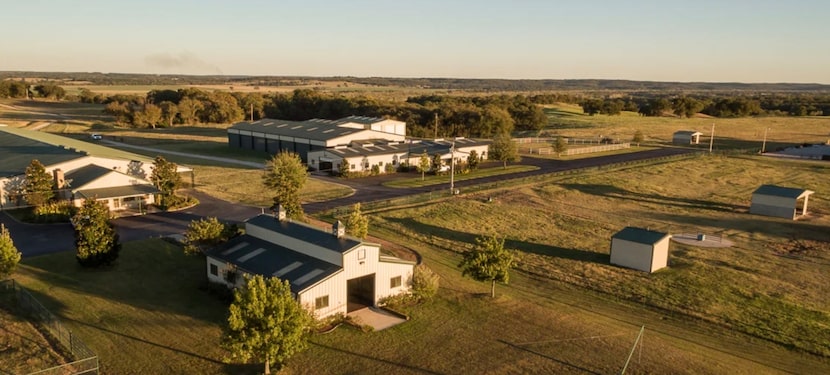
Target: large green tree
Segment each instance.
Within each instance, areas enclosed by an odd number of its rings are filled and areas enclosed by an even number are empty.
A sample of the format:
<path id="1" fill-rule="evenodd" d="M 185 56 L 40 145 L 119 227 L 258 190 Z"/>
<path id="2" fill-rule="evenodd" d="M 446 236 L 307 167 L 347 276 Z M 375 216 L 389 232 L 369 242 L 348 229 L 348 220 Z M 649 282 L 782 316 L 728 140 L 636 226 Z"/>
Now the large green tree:
<path id="1" fill-rule="evenodd" d="M 71 221 L 75 231 L 76 259 L 83 267 L 96 267 L 110 264 L 117 259 L 121 246 L 118 235 L 109 221 L 109 211 L 106 205 L 93 199 L 86 199 Z"/>
<path id="2" fill-rule="evenodd" d="M 203 252 L 226 241 L 234 234 L 234 230 L 233 226 L 224 224 L 214 217 L 209 217 L 191 221 L 185 234 L 185 239 L 184 252 L 187 254 L 198 254 Z"/>
<path id="3" fill-rule="evenodd" d="M 307 348 L 307 336 L 312 320 L 311 314 L 294 299 L 288 282 L 273 277 L 267 279 L 260 275 L 247 278 L 245 286 L 234 291 L 234 300 L 229 309 L 228 325 L 222 339 L 222 346 L 229 350 L 232 358 L 246 362 L 253 359 L 265 363 L 265 374 L 270 374 L 270 365 L 282 366 L 291 356 Z"/>
<path id="4" fill-rule="evenodd" d="M 559 136 L 554 140 L 553 146 L 553 150 L 557 153 L 557 156 L 561 156 L 561 154 L 567 150 L 567 142 L 563 137 Z"/>
<path id="5" fill-rule="evenodd" d="M 0 280 L 5 278 L 12 274 L 14 271 L 21 258 L 21 253 L 16 248 L 6 227 L 2 224 L 0 224 Z"/>
<path id="6" fill-rule="evenodd" d="M 300 200 L 300 193 L 308 178 L 308 173 L 298 154 L 284 151 L 277 154 L 269 160 L 266 164 L 263 176 L 263 182 L 267 188 L 271 188 L 274 193 L 273 199 L 274 205 L 282 205 L 285 210 L 288 217 L 298 219 L 303 218 L 303 212 Z"/>
<path id="7" fill-rule="evenodd" d="M 368 227 L 369 221 L 367 217 L 361 212 L 361 203 L 355 203 L 353 206 L 352 211 L 349 215 L 346 221 L 346 229 L 350 235 L 364 240 L 368 233 Z"/>
<path id="8" fill-rule="evenodd" d="M 492 143 L 489 148 L 489 159 L 502 161 L 505 170 L 508 162 L 519 162 L 521 159 L 518 153 L 518 148 L 509 135 L 503 134 L 494 138 Z"/>
<path id="9" fill-rule="evenodd" d="M 157 156 L 154 161 L 151 174 L 150 179 L 160 191 L 161 207 L 168 208 L 177 202 L 176 192 L 181 184 L 181 176 L 177 173 L 177 164 L 167 161 L 163 156 Z"/>
<path id="10" fill-rule="evenodd" d="M 515 260 L 513 251 L 504 248 L 504 239 L 494 235 L 492 236 L 476 238 L 476 242 L 473 249 L 464 252 L 462 260 L 458 266 L 462 269 L 462 276 L 469 276 L 475 280 L 480 281 L 491 281 L 491 297 L 495 297 L 495 282 L 507 283 L 509 280 L 509 271 L 513 267 Z"/>
<path id="11" fill-rule="evenodd" d="M 35 206 L 41 206 L 46 203 L 54 197 L 52 176 L 46 172 L 44 165 L 35 158 L 26 169 L 25 174 L 25 181 L 23 187 L 23 193 L 25 201 L 30 205 Z"/>

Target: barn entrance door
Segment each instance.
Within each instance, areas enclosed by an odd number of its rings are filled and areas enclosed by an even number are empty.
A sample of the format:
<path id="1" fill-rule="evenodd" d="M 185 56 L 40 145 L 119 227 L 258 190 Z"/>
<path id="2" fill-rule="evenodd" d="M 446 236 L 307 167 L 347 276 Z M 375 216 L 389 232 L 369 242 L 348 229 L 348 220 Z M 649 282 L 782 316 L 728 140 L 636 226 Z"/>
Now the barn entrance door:
<path id="1" fill-rule="evenodd" d="M 347 281 L 347 312 L 350 312 L 374 305 L 375 287 L 375 274 L 372 274 L 353 279 Z"/>

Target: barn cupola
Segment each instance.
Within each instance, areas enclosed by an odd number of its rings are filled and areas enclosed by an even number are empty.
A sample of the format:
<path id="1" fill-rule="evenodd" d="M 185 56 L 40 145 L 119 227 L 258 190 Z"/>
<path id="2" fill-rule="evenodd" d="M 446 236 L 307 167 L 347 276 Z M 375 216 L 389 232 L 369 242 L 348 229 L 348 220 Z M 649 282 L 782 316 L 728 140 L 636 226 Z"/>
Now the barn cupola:
<path id="1" fill-rule="evenodd" d="M 339 220 L 333 225 L 332 229 L 332 233 L 335 237 L 340 238 L 342 238 L 345 234 L 346 228 L 344 224 L 340 221 Z"/>

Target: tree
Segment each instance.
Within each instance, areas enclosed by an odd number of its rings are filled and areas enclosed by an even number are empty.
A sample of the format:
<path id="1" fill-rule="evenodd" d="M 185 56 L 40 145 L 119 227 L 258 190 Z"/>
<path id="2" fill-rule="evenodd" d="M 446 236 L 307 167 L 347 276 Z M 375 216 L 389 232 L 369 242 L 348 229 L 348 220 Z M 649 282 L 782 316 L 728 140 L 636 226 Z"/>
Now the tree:
<path id="1" fill-rule="evenodd" d="M 436 173 L 440 171 L 442 166 L 443 166 L 443 161 L 441 157 L 441 154 L 437 153 L 435 153 L 432 158 L 431 164 L 433 169 Z"/>
<path id="2" fill-rule="evenodd" d="M 231 358 L 247 362 L 253 359 L 265 362 L 265 374 L 270 374 L 270 366 L 272 362 L 278 367 L 284 364 L 286 360 L 307 347 L 307 336 L 312 320 L 311 316 L 294 298 L 291 292 L 289 283 L 274 277 L 266 279 L 260 275 L 247 278 L 245 287 L 234 290 L 234 300 L 229 309 L 228 325 L 222 339 L 222 346 L 231 352 Z"/>
<path id="3" fill-rule="evenodd" d="M 360 203 L 355 203 L 353 207 L 352 211 L 347 219 L 346 224 L 346 228 L 350 235 L 364 240 L 368 233 L 368 225 L 369 221 L 367 217 L 361 212 L 361 207 Z"/>
<path id="4" fill-rule="evenodd" d="M 121 102 L 116 101 L 112 101 L 106 105 L 103 111 L 106 115 L 107 114 L 114 116 L 117 123 L 120 124 L 128 124 L 131 120 L 131 112 L 129 104 Z"/>
<path id="5" fill-rule="evenodd" d="M 465 251 L 462 260 L 459 265 L 462 270 L 462 276 L 469 276 L 475 280 L 480 281 L 491 281 L 491 297 L 495 298 L 495 282 L 507 283 L 509 280 L 509 271 L 513 266 L 515 261 L 513 251 L 504 248 L 504 239 L 494 236 L 476 238 L 476 243 L 472 250 Z"/>
<path id="6" fill-rule="evenodd" d="M 191 221 L 185 234 L 185 239 L 184 252 L 189 255 L 201 253 L 206 250 L 227 241 L 233 234 L 233 229 L 222 223 L 216 217 L 211 217 Z"/>
<path id="7" fill-rule="evenodd" d="M 478 166 L 480 159 L 479 161 L 479 156 L 476 151 L 477 150 L 471 150 L 467 158 L 467 167 L 472 171 L 476 170 Z"/>
<path id="8" fill-rule="evenodd" d="M 298 154 L 284 151 L 277 154 L 269 160 L 266 164 L 263 176 L 263 184 L 274 191 L 273 201 L 275 206 L 282 205 L 285 210 L 288 217 L 298 219 L 303 218 L 303 211 L 301 206 L 299 193 L 307 181 L 308 174 Z"/>
<path id="9" fill-rule="evenodd" d="M 45 169 L 44 165 L 34 158 L 26 169 L 25 174 L 25 180 L 23 188 L 24 200 L 30 205 L 38 207 L 46 203 L 54 197 L 52 177 Z"/>
<path id="10" fill-rule="evenodd" d="M 637 130 L 634 135 L 631 141 L 637 144 L 637 148 L 644 140 L 644 135 L 642 131 L 641 130 Z"/>
<path id="11" fill-rule="evenodd" d="M 180 100 L 177 106 L 181 119 L 184 124 L 192 124 L 198 122 L 198 112 L 202 110 L 204 106 L 200 100 L 189 98 L 191 97 L 185 97 Z"/>
<path id="12" fill-rule="evenodd" d="M 162 101 L 159 105 L 162 112 L 162 116 L 167 123 L 168 128 L 173 126 L 173 122 L 175 118 L 178 113 L 178 106 L 174 102 L 168 101 Z"/>
<path id="13" fill-rule="evenodd" d="M 440 277 L 423 264 L 419 264 L 414 268 L 412 283 L 412 294 L 422 301 L 431 299 L 438 292 Z"/>
<path id="14" fill-rule="evenodd" d="M 521 160 L 520 156 L 518 154 L 518 148 L 509 135 L 500 135 L 495 138 L 489 148 L 489 159 L 502 161 L 505 170 L 508 162 L 517 162 Z"/>
<path id="15" fill-rule="evenodd" d="M 417 166 L 418 171 L 423 174 L 422 175 L 422 182 L 425 178 L 425 172 L 430 169 L 431 163 L 430 159 L 429 157 L 425 150 L 424 150 L 419 159 L 419 163 Z"/>
<path id="16" fill-rule="evenodd" d="M 110 264 L 117 259 L 121 247 L 118 235 L 109 221 L 109 212 L 106 205 L 93 199 L 86 199 L 81 207 L 71 220 L 75 233 L 76 258 L 83 267 L 96 267 Z"/>
<path id="17" fill-rule="evenodd" d="M 151 174 L 150 179 L 160 191 L 160 205 L 166 209 L 176 204 L 176 191 L 179 187 L 181 183 L 181 177 L 178 173 L 176 163 L 168 162 L 163 156 L 157 156 L 154 161 Z"/>
<path id="18" fill-rule="evenodd" d="M 553 144 L 553 148 L 554 150 L 557 154 L 557 156 L 561 156 L 561 153 L 565 152 L 567 149 L 567 142 L 563 137 L 559 136 L 555 140 Z"/>
<path id="19" fill-rule="evenodd" d="M 9 232 L 5 226 L 0 223 L 0 280 L 5 278 L 12 274 L 21 258 L 21 254 L 14 245 Z"/>
<path id="20" fill-rule="evenodd" d="M 143 106 L 141 110 L 135 111 L 133 114 L 133 125 L 139 127 L 150 127 L 154 129 L 161 122 L 162 118 L 162 110 L 158 106 L 148 103 Z"/>

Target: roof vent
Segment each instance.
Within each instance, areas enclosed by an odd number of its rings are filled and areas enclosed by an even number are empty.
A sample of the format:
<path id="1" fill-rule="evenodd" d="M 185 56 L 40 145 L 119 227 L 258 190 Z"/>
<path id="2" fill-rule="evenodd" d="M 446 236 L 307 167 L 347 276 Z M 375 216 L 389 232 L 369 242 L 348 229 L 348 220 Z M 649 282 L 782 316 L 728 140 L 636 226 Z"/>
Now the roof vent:
<path id="1" fill-rule="evenodd" d="M 332 230 L 332 234 L 337 238 L 341 238 L 345 235 L 345 231 L 346 227 L 345 226 L 342 222 L 338 220 L 333 226 Z"/>
<path id="2" fill-rule="evenodd" d="M 275 218 L 279 221 L 285 221 L 287 217 L 287 216 L 286 212 L 284 208 L 281 204 L 277 204 L 271 208 Z"/>

